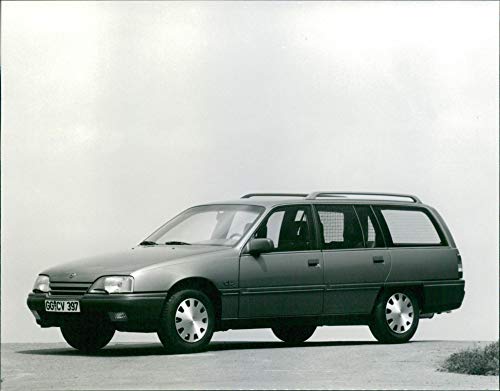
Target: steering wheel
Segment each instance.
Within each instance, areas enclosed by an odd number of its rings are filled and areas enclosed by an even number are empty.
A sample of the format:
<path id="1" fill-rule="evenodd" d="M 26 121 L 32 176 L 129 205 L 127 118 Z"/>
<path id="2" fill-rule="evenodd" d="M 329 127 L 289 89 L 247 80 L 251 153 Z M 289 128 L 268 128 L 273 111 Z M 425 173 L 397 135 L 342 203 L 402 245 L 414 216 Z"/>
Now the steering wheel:
<path id="1" fill-rule="evenodd" d="M 237 240 L 241 238 L 242 236 L 242 234 L 236 233 L 232 234 L 229 238 L 229 240 L 235 239 Z"/>

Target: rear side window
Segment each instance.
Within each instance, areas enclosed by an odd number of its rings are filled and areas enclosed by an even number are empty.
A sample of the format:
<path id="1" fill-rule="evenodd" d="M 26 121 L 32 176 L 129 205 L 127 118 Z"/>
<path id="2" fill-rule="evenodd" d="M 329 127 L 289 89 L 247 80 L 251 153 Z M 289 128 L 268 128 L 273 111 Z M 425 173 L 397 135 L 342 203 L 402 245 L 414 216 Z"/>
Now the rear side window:
<path id="1" fill-rule="evenodd" d="M 365 241 L 365 247 L 370 248 L 376 248 L 385 247 L 385 243 L 380 229 L 373 212 L 369 206 L 360 206 L 356 205 L 355 207 L 358 218 L 360 222 L 363 234 Z"/>
<path id="2" fill-rule="evenodd" d="M 423 210 L 409 209 L 402 209 L 380 208 L 380 211 L 384 219 L 393 243 L 395 245 L 407 246 L 412 245 L 441 245 L 443 242 L 436 228 L 428 215 Z"/>
<path id="3" fill-rule="evenodd" d="M 363 237 L 360 225 L 354 210 L 353 206 L 347 205 L 317 205 L 316 208 L 320 223 L 320 232 L 323 249 L 339 249 L 360 248 L 364 247 Z"/>

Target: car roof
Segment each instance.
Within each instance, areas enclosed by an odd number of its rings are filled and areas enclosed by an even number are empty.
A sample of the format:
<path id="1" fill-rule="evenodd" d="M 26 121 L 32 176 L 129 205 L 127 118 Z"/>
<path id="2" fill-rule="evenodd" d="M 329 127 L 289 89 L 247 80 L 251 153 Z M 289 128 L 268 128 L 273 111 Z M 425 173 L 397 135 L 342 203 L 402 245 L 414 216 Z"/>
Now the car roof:
<path id="1" fill-rule="evenodd" d="M 282 195 L 278 194 L 270 196 L 274 193 L 253 193 L 246 195 L 239 199 L 235 199 L 222 201 L 205 203 L 204 205 L 230 204 L 235 205 L 249 205 L 262 206 L 268 208 L 280 205 L 299 204 L 364 204 L 383 205 L 406 206 L 414 207 L 419 206 L 424 206 L 416 196 L 402 194 L 386 193 L 365 193 L 343 192 L 314 192 L 307 195 L 299 193 L 291 196 L 286 193 Z"/>

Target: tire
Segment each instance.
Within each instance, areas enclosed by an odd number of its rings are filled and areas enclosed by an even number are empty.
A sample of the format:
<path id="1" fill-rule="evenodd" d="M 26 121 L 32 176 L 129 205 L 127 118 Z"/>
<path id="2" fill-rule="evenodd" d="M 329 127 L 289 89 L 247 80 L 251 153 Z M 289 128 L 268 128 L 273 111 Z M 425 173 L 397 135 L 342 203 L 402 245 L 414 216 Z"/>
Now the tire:
<path id="1" fill-rule="evenodd" d="M 85 318 L 78 321 L 73 321 L 65 323 L 61 328 L 62 336 L 69 345 L 74 348 L 85 353 L 94 353 L 108 344 L 113 337 L 115 330 L 110 322 L 103 318 L 99 319 L 91 318 L 93 319 Z"/>
<path id="2" fill-rule="evenodd" d="M 373 312 L 372 322 L 369 326 L 374 337 L 381 343 L 404 343 L 409 341 L 415 333 L 418 327 L 420 310 L 418 301 L 415 295 L 409 291 L 389 291 L 383 293 L 378 300 Z"/>
<path id="3" fill-rule="evenodd" d="M 215 323 L 215 312 L 212 302 L 206 294 L 200 291 L 192 289 L 187 289 L 174 293 L 167 301 L 161 315 L 158 333 L 159 338 L 166 350 L 173 353 L 192 353 L 201 351 L 205 349 L 209 343 L 213 334 Z"/>
<path id="4" fill-rule="evenodd" d="M 296 344 L 304 342 L 312 336 L 316 329 L 316 326 L 278 326 L 272 328 L 273 333 L 277 338 L 286 343 L 292 344 Z"/>

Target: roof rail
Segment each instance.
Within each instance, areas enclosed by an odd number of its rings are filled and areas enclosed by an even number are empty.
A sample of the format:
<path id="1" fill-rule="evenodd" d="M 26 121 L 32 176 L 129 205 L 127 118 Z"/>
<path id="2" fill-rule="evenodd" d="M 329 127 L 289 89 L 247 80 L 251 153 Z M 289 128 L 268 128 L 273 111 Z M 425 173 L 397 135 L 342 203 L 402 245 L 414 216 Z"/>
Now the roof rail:
<path id="1" fill-rule="evenodd" d="M 248 198 L 261 196 L 278 197 L 305 197 L 309 195 L 305 193 L 250 193 L 245 195 L 244 195 L 240 198 L 244 199 Z"/>
<path id="2" fill-rule="evenodd" d="M 406 194 L 388 193 L 364 192 L 350 192 L 328 191 L 316 191 L 318 192 L 313 192 L 306 196 L 306 200 L 313 200 L 319 197 L 347 197 L 351 195 L 368 196 L 394 197 L 411 199 L 415 203 L 421 203 L 421 200 L 417 197 L 413 195 Z"/>

